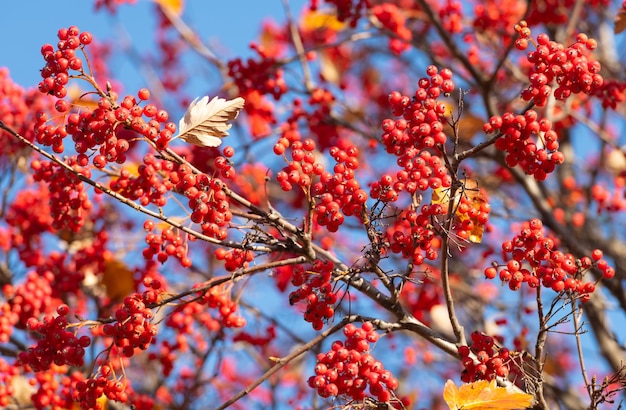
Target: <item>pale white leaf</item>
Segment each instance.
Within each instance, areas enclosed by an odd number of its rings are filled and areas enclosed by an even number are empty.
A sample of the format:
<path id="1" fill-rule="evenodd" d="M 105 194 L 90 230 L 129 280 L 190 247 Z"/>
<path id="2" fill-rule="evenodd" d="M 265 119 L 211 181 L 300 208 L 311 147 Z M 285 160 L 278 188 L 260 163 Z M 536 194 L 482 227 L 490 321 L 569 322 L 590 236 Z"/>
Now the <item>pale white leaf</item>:
<path id="1" fill-rule="evenodd" d="M 185 114 L 179 122 L 179 133 L 175 138 L 180 138 L 185 141 L 199 146 L 212 147 L 216 147 L 220 145 L 223 137 L 228 136 L 228 130 L 232 127 L 227 121 L 232 121 L 237 117 L 245 102 L 244 98 L 238 97 L 231 100 L 226 100 L 222 98 L 216 97 L 210 100 L 208 96 L 199 99 L 195 99 L 190 105 Z"/>

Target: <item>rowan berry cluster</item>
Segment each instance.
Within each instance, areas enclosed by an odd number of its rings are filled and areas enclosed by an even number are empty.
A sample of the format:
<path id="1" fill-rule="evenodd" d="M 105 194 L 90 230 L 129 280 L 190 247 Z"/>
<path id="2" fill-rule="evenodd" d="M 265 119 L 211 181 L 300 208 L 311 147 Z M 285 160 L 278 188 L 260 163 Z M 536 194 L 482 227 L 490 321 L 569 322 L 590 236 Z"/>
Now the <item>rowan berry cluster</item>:
<path id="1" fill-rule="evenodd" d="M 475 4 L 474 9 L 474 18 L 473 27 L 479 32 L 496 33 L 510 39 L 515 33 L 513 30 L 514 25 L 524 13 L 525 6 L 515 1 L 505 0 L 487 0 Z"/>
<path id="2" fill-rule="evenodd" d="M 169 180 L 174 186 L 176 191 L 180 192 L 188 198 L 188 204 L 192 212 L 189 218 L 194 222 L 200 224 L 203 234 L 221 240 L 226 239 L 228 226 L 232 218 L 232 214 L 230 210 L 230 205 L 223 190 L 224 182 L 217 177 L 211 178 L 204 174 L 194 174 L 189 166 L 181 165 L 175 171 L 170 173 Z M 216 166 L 223 176 L 232 177 L 236 176 L 231 164 L 222 157 L 216 157 L 215 162 Z"/>
<path id="3" fill-rule="evenodd" d="M 432 205 L 423 205 L 420 211 L 412 210 L 405 210 L 395 219 L 395 224 L 388 229 L 386 233 L 386 241 L 390 251 L 397 254 L 401 254 L 405 258 L 410 258 L 415 265 L 419 265 L 423 263 L 425 259 L 432 260 L 436 259 L 438 255 L 436 247 L 438 244 L 438 238 L 434 232 L 431 218 L 442 216 L 446 214 L 445 207 L 440 204 L 434 204 Z"/>
<path id="4" fill-rule="evenodd" d="M 72 231 L 77 232 L 84 225 L 86 214 L 92 209 L 93 205 L 89 198 L 83 182 L 74 173 L 70 172 L 53 162 L 47 161 L 33 160 L 31 166 L 34 172 L 33 177 L 35 181 L 47 182 L 49 187 L 49 198 L 51 215 L 53 219 L 52 226 L 58 230 L 66 228 Z M 65 162 L 75 170 L 75 172 L 89 178 L 91 177 L 91 171 L 78 165 L 75 157 L 71 157 Z"/>
<path id="5" fill-rule="evenodd" d="M 35 409 L 68 409 L 74 407 L 74 401 L 72 398 L 73 394 L 72 390 L 78 381 L 83 380 L 83 375 L 78 371 L 74 371 L 71 375 L 58 378 L 57 374 L 61 373 L 61 367 L 45 372 L 39 372 L 35 373 L 34 378 L 30 380 L 30 384 L 36 386 L 35 390 L 31 397 L 32 402 Z"/>
<path id="6" fill-rule="evenodd" d="M 157 327 L 151 323 L 153 313 L 145 304 L 141 295 L 135 294 L 125 298 L 122 305 L 115 311 L 114 315 L 115 323 L 108 323 L 104 325 L 102 330 L 104 335 L 113 337 L 114 343 L 124 357 L 132 357 L 135 352 L 135 348 L 146 350 L 157 333 Z"/>
<path id="7" fill-rule="evenodd" d="M 445 4 L 439 9 L 439 17 L 441 21 L 443 26 L 448 32 L 453 33 L 461 33 L 463 30 L 463 26 L 462 3 L 454 0 L 446 0 Z"/>
<path id="8" fill-rule="evenodd" d="M 202 339 L 202 333 L 198 333 L 196 325 L 199 325 L 207 330 L 213 335 L 222 335 L 225 328 L 240 328 L 246 325 L 246 320 L 238 314 L 238 305 L 231 299 L 223 288 L 214 287 L 209 290 L 198 292 L 196 301 L 179 304 L 165 321 L 165 325 L 175 330 L 174 340 L 161 340 L 160 349 L 150 352 L 149 356 L 150 360 L 156 360 L 160 362 L 165 375 L 169 375 L 173 369 L 178 353 L 187 349 L 191 339 L 196 339 L 196 343 L 205 343 Z M 217 310 L 217 314 L 213 314 L 208 308 Z M 202 283 L 195 286 L 202 286 Z"/>
<path id="9" fill-rule="evenodd" d="M 603 108 L 609 108 L 615 109 L 626 101 L 626 82 L 622 82 L 612 79 L 603 81 L 602 86 L 594 90 L 594 95 L 601 99 Z"/>
<path id="10" fill-rule="evenodd" d="M 233 272 L 239 269 L 244 269 L 248 267 L 250 262 L 254 261 L 254 252 L 249 250 L 237 249 L 233 249 L 227 250 L 223 248 L 218 248 L 215 252 L 216 259 L 224 261 L 224 268 L 228 271 Z"/>
<path id="11" fill-rule="evenodd" d="M 374 343 L 378 340 L 379 336 L 370 322 L 365 322 L 359 329 L 353 324 L 349 324 L 344 327 L 345 342 L 339 341 L 333 342 L 331 350 L 326 353 L 317 354 L 317 363 L 315 367 L 315 376 L 311 376 L 308 380 L 309 387 L 316 389 L 319 395 L 323 397 L 340 396 L 347 396 L 355 400 L 362 400 L 368 395 L 367 390 L 369 385 L 369 394 L 381 402 L 389 402 L 392 398 L 392 393 L 398 386 L 398 382 L 388 370 L 370 354 L 370 343 Z"/>
<path id="12" fill-rule="evenodd" d="M 316 260 L 308 270 L 302 265 L 295 266 L 292 274 L 291 281 L 292 285 L 299 288 L 289 294 L 289 303 L 293 305 L 301 301 L 306 300 L 307 305 L 304 315 L 304 320 L 312 324 L 313 329 L 318 330 L 322 329 L 325 321 L 332 318 L 335 312 L 334 307 L 338 299 L 337 295 L 333 290 L 331 280 L 334 264 L 329 261 Z"/>
<path id="13" fill-rule="evenodd" d="M 275 58 L 271 57 L 265 57 L 261 55 L 259 61 L 249 58 L 245 62 L 240 58 L 235 59 L 228 62 L 228 75 L 233 79 L 239 90 L 240 94 L 246 94 L 252 90 L 255 90 L 261 94 L 271 94 L 275 100 L 279 100 L 283 94 L 287 92 L 288 88 L 283 76 L 283 71 Z M 259 52 L 259 48 L 255 51 Z"/>
<path id="14" fill-rule="evenodd" d="M 412 38 L 412 33 L 410 29 L 406 27 L 406 19 L 404 14 L 401 9 L 394 4 L 386 2 L 385 3 L 372 7 L 372 13 L 380 22 L 385 28 L 393 33 L 389 41 L 389 49 L 396 54 L 400 54 L 405 51 L 410 47 L 410 41 Z"/>
<path id="15" fill-rule="evenodd" d="M 0 340 L 11 335 L 13 326 L 22 329 L 27 327 L 29 319 L 38 317 L 52 312 L 53 308 L 54 299 L 52 299 L 53 290 L 51 284 L 54 280 L 54 275 L 49 271 L 42 274 L 35 272 L 28 273 L 24 282 L 16 286 L 6 285 L 2 288 L 3 294 L 9 300 L 2 307 L 2 311 L 7 313 L 0 322 L 9 326 L 0 330 Z"/>
<path id="16" fill-rule="evenodd" d="M 9 403 L 15 392 L 12 382 L 14 377 L 18 374 L 18 369 L 16 366 L 10 365 L 4 360 L 0 357 L 0 407 L 7 407 Z"/>
<path id="17" fill-rule="evenodd" d="M 429 189 L 449 188 L 452 183 L 452 179 L 441 157 L 432 154 L 427 150 L 423 150 L 419 151 L 414 148 L 409 148 L 399 156 L 397 162 L 403 169 L 396 172 L 395 177 L 390 174 L 386 173 L 382 175 L 380 180 L 371 184 L 371 189 L 370 194 L 372 198 L 380 200 L 384 202 L 394 202 L 398 200 L 400 192 L 405 191 L 412 195 L 418 191 L 425 191 Z"/>
<path id="18" fill-rule="evenodd" d="M 447 137 L 443 131 L 447 107 L 442 103 L 437 103 L 437 99 L 442 95 L 448 95 L 453 91 L 455 86 L 452 80 L 452 72 L 448 69 L 439 70 L 435 65 L 427 66 L 426 73 L 430 78 L 421 78 L 418 82 L 418 86 L 413 99 L 396 91 L 392 92 L 389 96 L 389 101 L 394 115 L 404 117 L 396 121 L 389 119 L 383 121 L 382 126 L 384 132 L 382 140 L 388 152 L 397 155 L 401 154 L 405 149 L 413 147 L 420 149 L 425 148 L 432 148 L 439 144 L 445 144 Z"/>
<path id="19" fill-rule="evenodd" d="M 107 89 L 106 95 L 99 88 L 97 91 L 101 98 L 97 101 L 97 108 L 70 113 L 71 103 L 63 99 L 67 93 L 66 86 L 71 78 L 75 77 L 68 72 L 72 70 L 79 72 L 77 77 L 84 78 L 96 86 L 94 80 L 84 72 L 81 58 L 76 56 L 76 50 L 92 42 L 92 35 L 87 32 L 80 33 L 77 27 L 73 26 L 67 29 L 62 29 L 58 31 L 59 42 L 57 51 L 49 44 L 43 46 L 41 52 L 47 63 L 42 70 L 43 79 L 39 84 L 39 91 L 45 94 L 54 94 L 58 99 L 55 104 L 56 111 L 64 115 L 68 125 L 47 125 L 48 119 L 45 113 L 39 113 L 35 129 L 35 134 L 38 142 L 44 145 L 51 146 L 54 152 L 61 154 L 64 150 L 63 140 L 67 135 L 71 135 L 78 155 L 77 160 L 82 167 L 88 165 L 90 153 L 97 151 L 92 160 L 96 168 L 104 168 L 107 163 L 116 162 L 122 165 L 126 160 L 126 153 L 130 147 L 129 141 L 121 137 L 122 133 L 119 127 L 132 130 L 154 142 L 158 149 L 165 149 L 176 128 L 175 124 L 168 122 L 162 130 L 161 125 L 167 122 L 168 113 L 151 104 L 141 107 L 134 96 L 125 96 L 120 104 L 117 103 L 117 94 Z M 146 88 L 138 91 L 138 99 L 144 101 L 150 98 L 150 93 Z"/>
<path id="20" fill-rule="evenodd" d="M 18 357 L 20 364 L 36 372 L 48 370 L 53 365 L 61 366 L 67 364 L 73 366 L 80 367 L 84 365 L 84 360 L 85 348 L 91 344 L 91 339 L 87 336 L 77 337 L 74 332 L 67 330 L 69 309 L 68 305 L 62 304 L 57 309 L 58 316 L 47 315 L 40 321 L 33 317 L 28 319 L 27 326 L 28 331 L 40 333 L 41 337 L 35 346 L 29 348 L 25 351 L 19 353 Z"/>
<path id="21" fill-rule="evenodd" d="M 82 71 L 82 61 L 80 57 L 76 56 L 76 50 L 90 44 L 93 38 L 90 32 L 80 32 L 77 26 L 71 26 L 68 28 L 63 28 L 58 31 L 57 35 L 59 39 L 56 51 L 53 45 L 49 44 L 42 45 L 41 52 L 44 59 L 47 63 L 41 71 L 41 75 L 43 79 L 38 86 L 40 92 L 53 95 L 58 98 L 64 98 L 68 92 L 65 87 L 70 79 L 69 70 L 73 70 Z"/>
<path id="22" fill-rule="evenodd" d="M 474 330 L 471 335 L 472 346 L 459 346 L 458 350 L 464 369 L 461 375 L 461 380 L 467 383 L 479 380 L 492 380 L 498 377 L 506 378 L 512 372 L 517 372 L 519 367 L 514 361 L 508 349 L 497 345 L 495 338 Z M 469 357 L 472 353 L 476 358 Z"/>
<path id="23" fill-rule="evenodd" d="M 145 239 L 148 247 L 143 250 L 143 257 L 147 260 L 151 260 L 156 254 L 158 262 L 164 263 L 172 256 L 179 260 L 181 266 L 186 267 L 191 266 L 191 261 L 187 253 L 187 247 L 182 235 L 176 230 L 172 228 L 167 228 L 162 230 L 160 235 L 153 233 L 154 225 L 153 221 L 147 220 L 144 224 L 144 228 L 147 232 Z"/>
<path id="24" fill-rule="evenodd" d="M 276 330 L 274 326 L 267 326 L 265 335 L 253 335 L 247 332 L 243 331 L 239 332 L 236 336 L 233 337 L 233 342 L 244 342 L 254 346 L 264 347 L 274 340 L 276 336 Z"/>
<path id="25" fill-rule="evenodd" d="M 591 257 L 584 257 L 577 259 L 571 254 L 559 251 L 553 239 L 545 235 L 542 222 L 536 218 L 523 223 L 519 234 L 510 241 L 503 242 L 502 247 L 503 253 L 511 258 L 505 264 L 493 266 L 485 269 L 484 273 L 486 278 L 493 279 L 497 276 L 513 290 L 519 290 L 524 283 L 533 289 L 542 285 L 557 292 L 569 292 L 580 295 L 584 301 L 595 291 L 595 282 L 583 282 L 583 278 L 586 272 L 595 265 L 607 279 L 613 278 L 615 272 L 602 257 L 602 251 L 594 250 Z"/>
<path id="26" fill-rule="evenodd" d="M 500 133 L 501 137 L 496 140 L 494 145 L 498 150 L 506 152 L 505 161 L 510 168 L 519 165 L 526 174 L 531 175 L 538 180 L 545 180 L 552 171 L 565 160 L 564 155 L 558 150 L 559 146 L 558 135 L 552 128 L 552 124 L 547 118 L 539 118 L 537 112 L 529 109 L 524 115 L 515 115 L 511 113 L 506 113 L 501 116 L 493 116 L 483 127 L 484 133 Z"/>
<path id="27" fill-rule="evenodd" d="M 120 169 L 119 176 L 111 178 L 109 185 L 111 190 L 119 193 L 125 197 L 132 200 L 138 200 L 142 206 L 146 206 L 151 203 L 162 208 L 167 202 L 167 198 L 165 194 L 172 188 L 172 183 L 163 177 L 163 173 L 171 173 L 174 168 L 174 164 L 170 161 L 164 160 L 158 160 L 154 155 L 149 153 L 144 156 L 143 163 L 137 167 L 136 176 L 127 168 Z"/>
<path id="28" fill-rule="evenodd" d="M 315 151 L 316 146 L 314 140 L 308 139 L 303 141 L 295 140 L 293 142 L 282 136 L 274 147 L 274 153 L 277 155 L 283 155 L 288 147 L 291 147 L 291 161 L 276 174 L 276 178 L 283 191 L 291 191 L 294 185 L 300 186 L 307 191 L 312 183 L 312 179 L 316 176 L 321 175 L 324 170 L 323 165 L 316 160 Z"/>
<path id="29" fill-rule="evenodd" d="M 98 399 L 104 395 L 109 400 L 125 403 L 128 401 L 128 394 L 126 391 L 126 386 L 124 382 L 111 378 L 113 371 L 109 365 L 104 365 L 100 367 L 99 375 L 85 380 L 78 381 L 75 386 L 72 392 L 72 399 L 79 404 L 80 408 L 85 410 L 90 409 L 101 409 L 102 407 Z"/>
<path id="30" fill-rule="evenodd" d="M 527 101 L 532 101 L 536 105 L 542 108 L 546 104 L 548 97 L 553 93 L 557 100 L 564 100 L 574 93 L 593 94 L 603 83 L 603 79 L 600 74 L 601 66 L 598 61 L 588 57 L 588 52 L 594 50 L 597 46 L 597 42 L 593 39 L 588 38 L 585 34 L 578 34 L 575 43 L 567 47 L 550 39 L 547 34 L 543 33 L 537 36 L 536 43 L 536 50 L 527 54 L 527 61 L 532 64 L 529 74 L 530 84 L 528 88 L 522 92 L 522 98 Z M 525 50 L 528 46 L 531 33 L 526 22 L 522 21 L 515 28 L 520 35 L 515 44 L 519 50 Z M 553 91 L 553 85 L 556 81 L 557 86 Z"/>
<path id="31" fill-rule="evenodd" d="M 320 180 L 312 185 L 312 193 L 319 199 L 314 210 L 317 223 L 321 226 L 325 226 L 329 232 L 336 232 L 343 223 L 346 216 L 359 216 L 368 197 L 366 191 L 360 188 L 360 184 L 355 177 L 355 171 L 359 165 L 358 157 L 359 151 L 355 146 L 350 146 L 343 150 L 336 146 L 330 148 L 329 153 L 336 162 L 332 173 L 325 171 L 320 174 Z"/>

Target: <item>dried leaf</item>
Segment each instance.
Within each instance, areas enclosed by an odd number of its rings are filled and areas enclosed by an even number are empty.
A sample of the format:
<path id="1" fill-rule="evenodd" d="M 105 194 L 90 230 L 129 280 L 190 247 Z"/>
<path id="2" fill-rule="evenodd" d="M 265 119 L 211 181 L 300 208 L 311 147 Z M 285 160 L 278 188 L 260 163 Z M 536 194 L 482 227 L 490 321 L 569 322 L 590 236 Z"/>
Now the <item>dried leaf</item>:
<path id="1" fill-rule="evenodd" d="M 184 2 L 183 0 L 154 0 L 162 9 L 166 9 L 177 16 L 180 16 L 182 13 Z"/>
<path id="2" fill-rule="evenodd" d="M 105 262 L 105 267 L 101 281 L 101 284 L 105 286 L 107 296 L 114 301 L 120 301 L 135 290 L 135 286 L 134 273 L 121 261 L 113 259 Z"/>
<path id="3" fill-rule="evenodd" d="M 626 8 L 622 7 L 617 15 L 615 19 L 614 26 L 614 34 L 618 34 L 622 32 L 626 29 Z"/>
<path id="4" fill-rule="evenodd" d="M 206 96 L 199 100 L 195 99 L 190 105 L 184 116 L 179 123 L 179 133 L 175 138 L 180 138 L 187 142 L 200 146 L 209 147 L 216 147 L 220 145 L 223 137 L 227 136 L 231 125 L 227 122 L 235 119 L 243 107 L 245 102 L 243 98 L 239 97 L 232 100 L 227 100 L 217 97 L 209 101 L 209 97 Z"/>
<path id="5" fill-rule="evenodd" d="M 489 381 L 484 380 L 461 385 L 459 389 L 452 380 L 448 380 L 444 388 L 443 397 L 451 410 L 501 410 L 524 409 L 529 407 L 533 400 L 533 396 L 522 392 L 516 391 L 512 388 L 498 387 L 495 380 Z"/>

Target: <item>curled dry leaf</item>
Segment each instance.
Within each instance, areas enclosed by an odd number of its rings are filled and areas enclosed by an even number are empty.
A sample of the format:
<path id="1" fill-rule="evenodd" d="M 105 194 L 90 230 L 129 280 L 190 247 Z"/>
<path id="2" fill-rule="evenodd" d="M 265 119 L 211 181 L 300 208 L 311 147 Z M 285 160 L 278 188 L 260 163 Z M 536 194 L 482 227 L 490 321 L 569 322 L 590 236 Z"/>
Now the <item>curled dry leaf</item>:
<path id="1" fill-rule="evenodd" d="M 194 100 L 190 105 L 185 114 L 179 123 L 179 133 L 175 138 L 180 138 L 185 141 L 199 146 L 210 147 L 216 147 L 220 145 L 223 137 L 228 136 L 228 130 L 233 126 L 227 122 L 235 119 L 244 105 L 245 101 L 241 96 L 231 100 L 226 100 L 222 98 L 216 97 L 210 100 L 208 96 Z"/>

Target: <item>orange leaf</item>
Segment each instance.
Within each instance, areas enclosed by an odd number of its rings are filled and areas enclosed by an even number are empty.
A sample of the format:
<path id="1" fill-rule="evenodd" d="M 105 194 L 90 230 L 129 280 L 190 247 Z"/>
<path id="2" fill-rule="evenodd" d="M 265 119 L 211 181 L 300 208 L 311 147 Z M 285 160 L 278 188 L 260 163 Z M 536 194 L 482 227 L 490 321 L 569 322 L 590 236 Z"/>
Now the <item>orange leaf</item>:
<path id="1" fill-rule="evenodd" d="M 184 1 L 182 0 L 154 0 L 162 9 L 166 9 L 177 16 L 181 16 L 184 5 Z"/>
<path id="2" fill-rule="evenodd" d="M 448 380 L 444 388 L 443 397 L 451 410 L 501 410 L 524 409 L 529 407 L 533 400 L 533 396 L 522 392 L 516 391 L 512 388 L 498 387 L 495 380 L 489 381 L 482 380 L 473 383 L 463 384 L 458 388 L 452 380 Z"/>
<path id="3" fill-rule="evenodd" d="M 319 29 L 329 29 L 333 31 L 341 31 L 346 25 L 345 23 L 341 22 L 332 14 L 319 11 L 308 11 L 302 18 L 301 25 L 304 30 L 311 31 Z"/>
<path id="4" fill-rule="evenodd" d="M 123 262 L 113 259 L 105 261 L 105 267 L 101 281 L 101 284 L 105 286 L 107 295 L 111 300 L 120 301 L 135 290 L 135 285 L 134 274 Z"/>
<path id="5" fill-rule="evenodd" d="M 452 202 L 452 207 L 457 207 L 461 198 L 468 199 L 473 208 L 480 211 L 482 205 L 487 202 L 476 180 L 466 178 L 459 180 L 464 186 L 456 192 L 454 200 Z M 466 214 L 457 211 L 455 215 L 461 223 L 468 219 L 472 221 L 472 228 L 469 233 L 468 239 L 473 243 L 481 243 L 485 225 L 480 222 L 478 216 L 471 217 Z M 450 188 L 440 188 L 433 190 L 431 202 L 434 204 L 450 205 Z"/>

